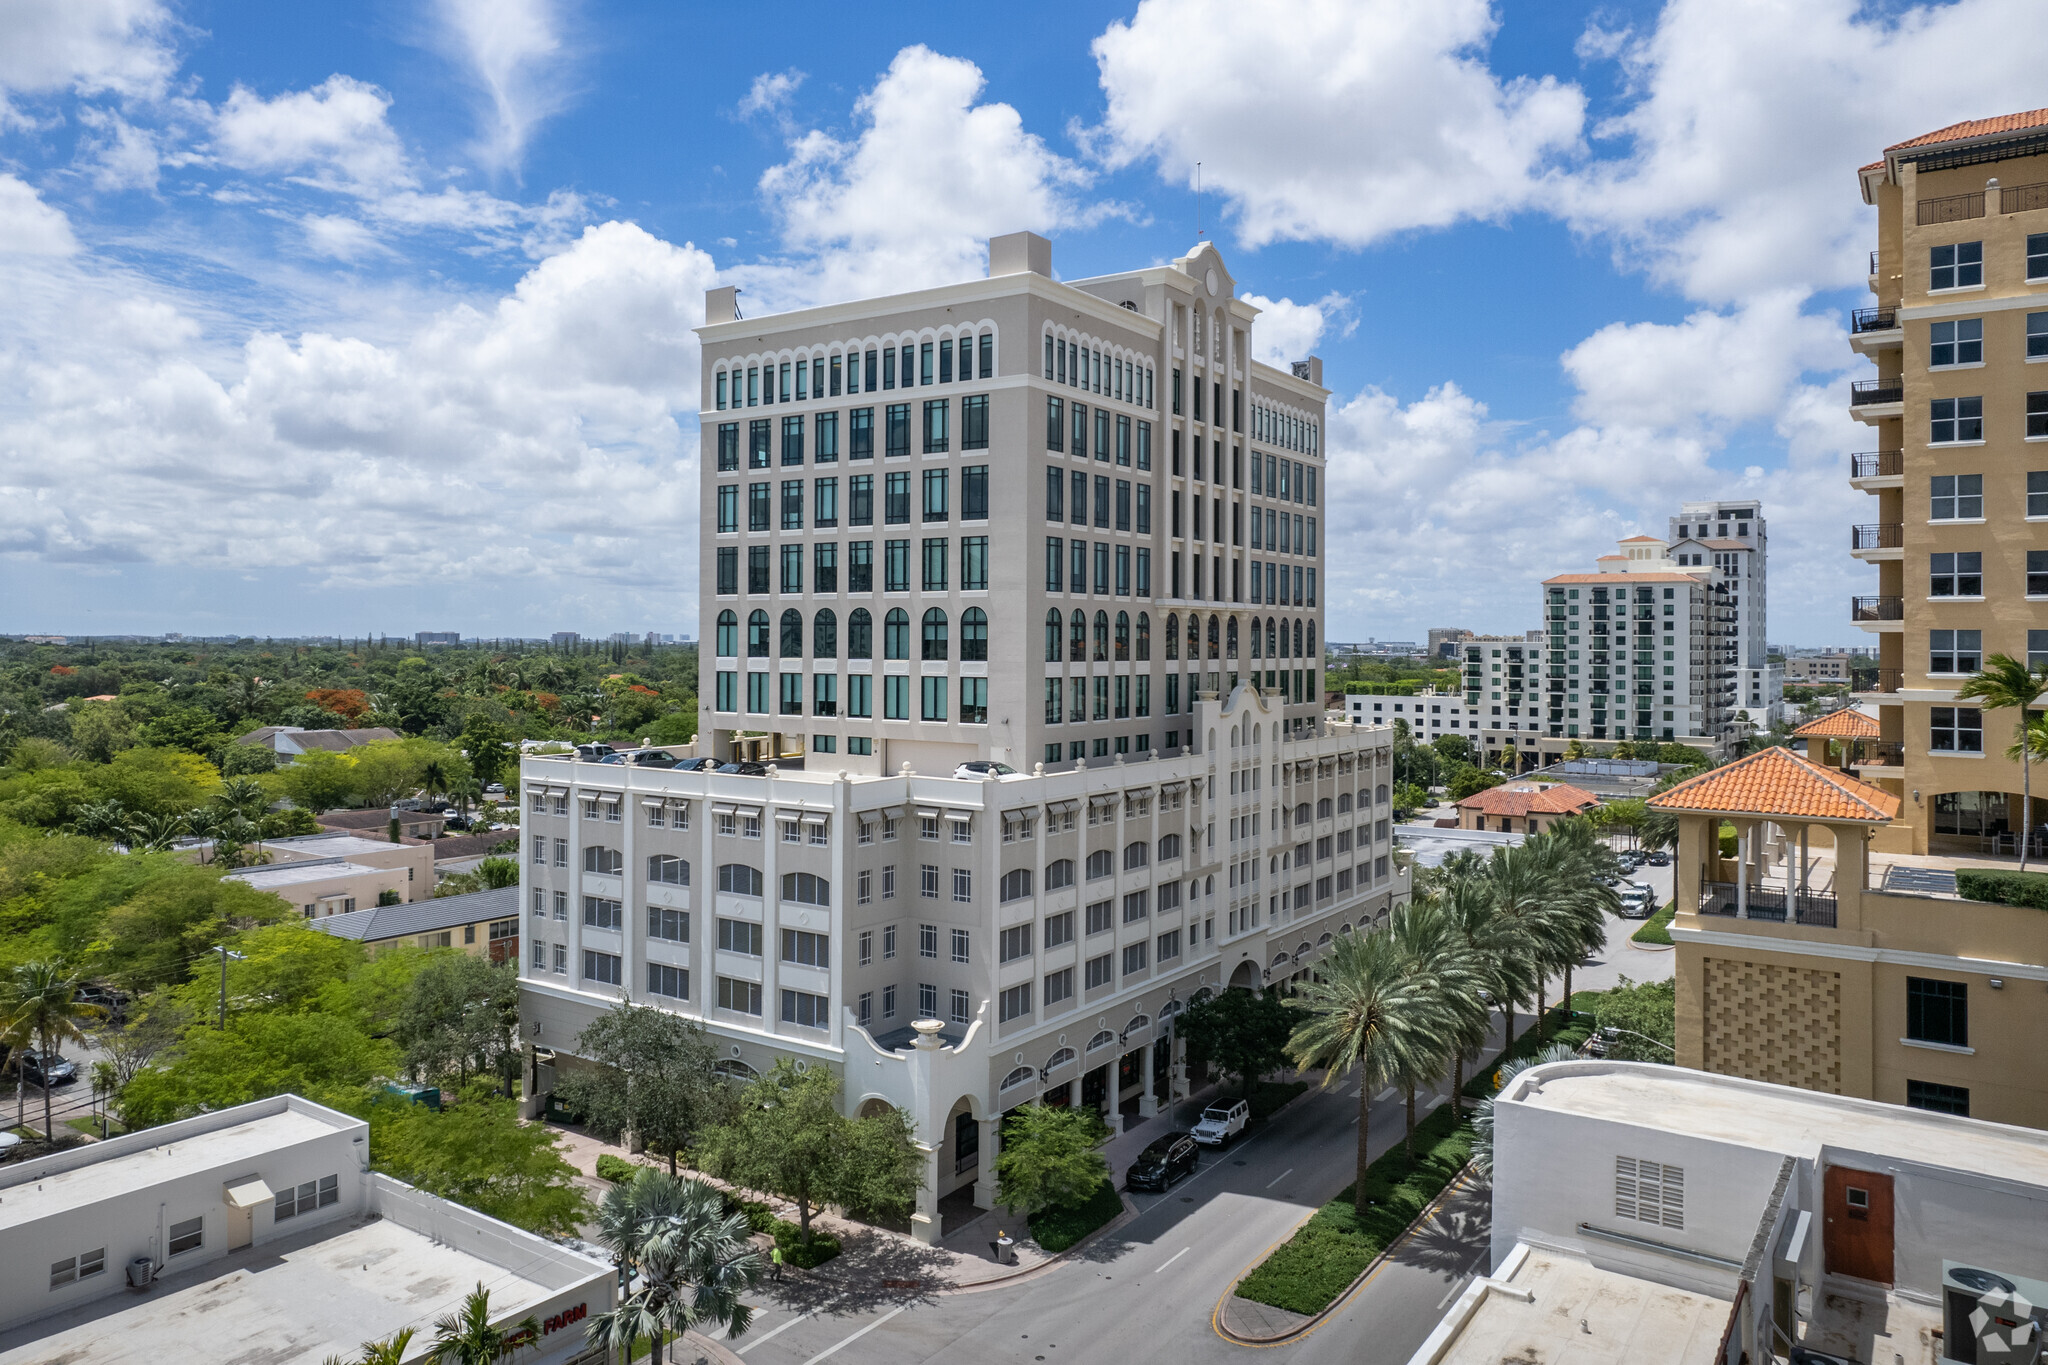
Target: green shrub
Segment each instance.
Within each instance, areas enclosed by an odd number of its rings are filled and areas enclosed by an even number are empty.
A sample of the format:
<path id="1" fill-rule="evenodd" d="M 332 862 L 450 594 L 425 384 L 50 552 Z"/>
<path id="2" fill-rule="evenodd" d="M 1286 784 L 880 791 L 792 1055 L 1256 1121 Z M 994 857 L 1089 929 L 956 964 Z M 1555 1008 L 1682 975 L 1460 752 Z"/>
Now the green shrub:
<path id="1" fill-rule="evenodd" d="M 788 1220 L 773 1219 L 767 1231 L 771 1231 L 775 1245 L 783 1251 L 785 1263 L 801 1269 L 811 1269 L 837 1256 L 841 1251 L 840 1241 L 828 1234 L 814 1230 L 808 1242 L 804 1241 L 801 1226 Z"/>
<path id="2" fill-rule="evenodd" d="M 1633 941 L 1641 944 L 1670 946 L 1674 943 L 1667 931 L 1675 913 L 1675 902 L 1668 904 L 1636 930 L 1631 936 Z"/>
<path id="3" fill-rule="evenodd" d="M 2031 908 L 2048 909 L 2048 874 L 1997 870 L 1958 870 L 1957 885 L 1960 895 L 1969 899 Z"/>
<path id="4" fill-rule="evenodd" d="M 1725 859 L 1736 859 L 1739 855 L 1739 835 L 1731 828 L 1723 825 L 1718 837 L 1720 856 Z"/>
<path id="5" fill-rule="evenodd" d="M 595 1164 L 595 1173 L 599 1178 L 612 1183 L 622 1183 L 632 1180 L 640 1168 L 634 1163 L 611 1154 L 607 1153 L 599 1155 Z"/>
<path id="6" fill-rule="evenodd" d="M 1049 1208 L 1030 1218 L 1028 1224 L 1032 1237 L 1045 1252 L 1051 1255 L 1065 1250 L 1122 1213 L 1122 1203 L 1112 1181 L 1104 1180 L 1091 1198 L 1081 1204 Z"/>
<path id="7" fill-rule="evenodd" d="M 1399 1144 L 1372 1163 L 1366 1174 L 1367 1212 L 1362 1216 L 1354 1209 L 1352 1187 L 1321 1208 L 1236 1288 L 1239 1297 L 1309 1316 L 1326 1309 L 1446 1186 L 1470 1157 L 1470 1126 L 1454 1120 L 1449 1106 L 1441 1107 L 1416 1125 L 1416 1155 L 1412 1162 Z"/>
<path id="8" fill-rule="evenodd" d="M 729 1194 L 726 1199 L 726 1212 L 741 1212 L 746 1215 L 750 1231 L 754 1233 L 770 1233 L 781 1221 L 768 1204 L 758 1201 L 732 1198 Z"/>

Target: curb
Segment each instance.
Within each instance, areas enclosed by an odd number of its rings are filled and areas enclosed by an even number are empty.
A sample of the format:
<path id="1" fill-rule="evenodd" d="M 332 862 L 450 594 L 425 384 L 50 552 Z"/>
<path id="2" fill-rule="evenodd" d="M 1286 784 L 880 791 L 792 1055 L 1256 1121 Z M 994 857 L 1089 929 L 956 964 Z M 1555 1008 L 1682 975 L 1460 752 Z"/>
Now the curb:
<path id="1" fill-rule="evenodd" d="M 1120 1229 L 1136 1218 L 1139 1212 L 1124 1191 L 1118 1190 L 1122 1212 L 1061 1252 L 1050 1255 L 1043 1261 L 1010 1274 L 958 1285 L 949 1285 L 933 1292 L 939 1294 L 961 1294 L 1013 1285 L 1056 1269 L 1069 1257 L 1101 1238 Z"/>
<path id="2" fill-rule="evenodd" d="M 1238 1285 L 1315 1215 L 1315 1210 L 1298 1222 L 1287 1236 L 1266 1249 L 1258 1259 L 1232 1280 L 1212 1312 L 1212 1327 L 1218 1335 L 1236 1344 L 1254 1347 L 1268 1347 L 1284 1344 L 1310 1333 L 1350 1301 L 1367 1280 L 1376 1272 L 1395 1250 L 1432 1216 L 1443 1202 L 1466 1186 L 1474 1170 L 1469 1159 L 1437 1195 L 1368 1264 L 1351 1283 L 1322 1310 L 1281 1333 L 1263 1337 L 1241 1332 L 1228 1323 L 1228 1307 Z"/>
<path id="3" fill-rule="evenodd" d="M 1636 943 L 1632 937 L 1628 942 L 1630 947 L 1636 951 L 1653 952 L 1670 952 L 1675 951 L 1675 944 L 1644 944 Z"/>
<path id="4" fill-rule="evenodd" d="M 673 1351 L 673 1347 L 685 1345 L 699 1356 L 710 1361 L 715 1365 L 742 1365 L 741 1357 L 720 1342 L 713 1341 L 693 1331 L 685 1333 L 681 1341 L 671 1343 L 670 1360 L 680 1359 Z"/>

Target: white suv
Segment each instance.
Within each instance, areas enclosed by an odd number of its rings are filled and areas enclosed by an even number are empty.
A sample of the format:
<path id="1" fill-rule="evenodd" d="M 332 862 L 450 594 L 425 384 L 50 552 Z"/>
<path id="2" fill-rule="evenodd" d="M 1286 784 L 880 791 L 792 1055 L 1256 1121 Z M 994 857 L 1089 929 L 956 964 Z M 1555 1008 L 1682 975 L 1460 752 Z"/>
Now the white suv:
<path id="1" fill-rule="evenodd" d="M 1242 1100 L 1213 1104 L 1205 1108 L 1198 1122 L 1191 1131 L 1191 1135 L 1197 1143 L 1214 1146 L 1224 1145 L 1244 1130 L 1249 1120 L 1249 1104 Z"/>

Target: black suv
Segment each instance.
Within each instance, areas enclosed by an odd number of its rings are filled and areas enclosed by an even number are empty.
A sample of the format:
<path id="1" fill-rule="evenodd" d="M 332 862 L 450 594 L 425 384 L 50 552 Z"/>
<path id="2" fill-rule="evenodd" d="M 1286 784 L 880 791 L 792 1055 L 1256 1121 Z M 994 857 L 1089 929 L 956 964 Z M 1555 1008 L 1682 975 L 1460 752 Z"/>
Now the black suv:
<path id="1" fill-rule="evenodd" d="M 1132 1163 L 1127 1172 L 1126 1183 L 1130 1188 L 1163 1191 L 1176 1179 L 1193 1171 L 1198 1163 L 1198 1149 L 1191 1133 L 1177 1130 L 1157 1139 L 1147 1146 Z"/>

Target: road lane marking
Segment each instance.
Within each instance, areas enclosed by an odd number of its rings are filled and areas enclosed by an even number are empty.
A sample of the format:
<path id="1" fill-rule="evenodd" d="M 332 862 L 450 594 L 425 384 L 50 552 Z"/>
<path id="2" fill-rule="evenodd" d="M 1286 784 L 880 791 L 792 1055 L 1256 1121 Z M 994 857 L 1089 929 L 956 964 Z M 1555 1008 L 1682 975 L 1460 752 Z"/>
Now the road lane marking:
<path id="1" fill-rule="evenodd" d="M 1265 1188 L 1269 1189 L 1283 1180 L 1293 1173 L 1294 1168 L 1289 1168 L 1272 1180 L 1268 1182 Z"/>
<path id="2" fill-rule="evenodd" d="M 899 1306 L 881 1317 L 806 1360 L 803 1365 L 815 1365 L 831 1356 L 843 1348 L 884 1324 L 905 1310 L 905 1306 Z"/>
<path id="3" fill-rule="evenodd" d="M 817 1310 L 811 1310 L 793 1317 L 738 1349 L 736 1353 L 742 1355 L 771 1339 L 782 1332 L 813 1316 Z"/>
<path id="4" fill-rule="evenodd" d="M 1154 1273 L 1161 1273 L 1168 1267 L 1183 1256 L 1187 1254 L 1189 1248 L 1184 1248 L 1158 1267 Z"/>
<path id="5" fill-rule="evenodd" d="M 1395 1095 L 1396 1091 L 1395 1087 L 1390 1086 L 1375 1097 L 1374 1103 L 1386 1103 Z"/>

